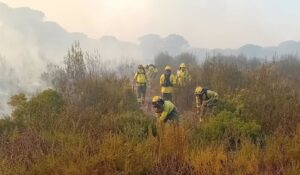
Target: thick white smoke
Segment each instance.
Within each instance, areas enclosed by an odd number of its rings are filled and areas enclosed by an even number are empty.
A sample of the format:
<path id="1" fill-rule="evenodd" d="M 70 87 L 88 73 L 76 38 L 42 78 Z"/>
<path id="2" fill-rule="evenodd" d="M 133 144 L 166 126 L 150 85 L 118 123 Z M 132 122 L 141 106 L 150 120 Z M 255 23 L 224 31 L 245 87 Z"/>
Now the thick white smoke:
<path id="1" fill-rule="evenodd" d="M 136 45 L 119 41 L 112 37 L 108 37 L 97 40 L 89 38 L 83 34 L 77 33 L 69 33 L 57 24 L 53 22 L 45 21 L 45 17 L 43 13 L 38 11 L 32 10 L 28 8 L 11 8 L 0 2 L 0 89 L 0 114 L 9 113 L 9 109 L 7 105 L 7 101 L 11 95 L 21 92 L 31 94 L 45 87 L 40 78 L 41 75 L 46 69 L 48 63 L 62 64 L 64 56 L 71 45 L 76 40 L 80 41 L 83 48 L 83 50 L 93 51 L 95 49 L 99 50 L 102 58 L 107 59 L 122 59 L 127 58 L 132 59 L 137 58 L 141 58 Z"/>

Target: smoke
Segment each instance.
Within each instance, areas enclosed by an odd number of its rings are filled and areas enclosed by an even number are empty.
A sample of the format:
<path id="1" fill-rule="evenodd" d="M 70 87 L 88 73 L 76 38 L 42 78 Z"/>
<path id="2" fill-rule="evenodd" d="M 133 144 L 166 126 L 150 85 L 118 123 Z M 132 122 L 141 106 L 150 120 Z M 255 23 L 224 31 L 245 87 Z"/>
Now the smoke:
<path id="1" fill-rule="evenodd" d="M 2 56 L 0 65 L 1 67 L 0 71 L 1 75 L 1 85 L 0 87 L 1 99 L 0 103 L 1 107 L 0 109 L 2 113 L 6 113 L 9 111 L 7 107 L 6 103 L 10 95 L 22 91 L 26 92 L 31 93 L 37 88 L 41 87 L 40 81 L 38 81 L 40 73 L 44 68 L 45 64 L 43 59 L 41 59 L 39 46 L 33 30 L 34 24 L 27 23 L 27 21 L 33 23 L 37 21 L 41 18 L 41 14 L 39 13 L 32 12 L 28 9 L 11 10 L 6 6 L 0 3 L 0 48 L 0 52 Z"/>
<path id="2" fill-rule="evenodd" d="M 273 56 L 275 54 L 296 54 L 300 53 L 300 42 L 291 41 L 285 42 L 276 47 L 262 47 L 254 45 L 246 45 L 238 49 L 217 49 L 193 48 L 181 35 L 172 34 L 166 37 L 162 37 L 158 35 L 152 34 L 145 35 L 139 38 L 139 43 L 135 44 L 118 40 L 115 36 L 104 36 L 98 39 L 92 39 L 81 33 L 71 33 L 67 31 L 55 22 L 47 21 L 43 12 L 26 8 L 11 8 L 0 2 L 0 113 L 9 113 L 7 102 L 11 95 L 21 92 L 32 94 L 46 87 L 40 79 L 41 74 L 46 70 L 46 65 L 52 63 L 61 65 L 69 47 L 76 41 L 80 41 L 82 49 L 91 52 L 98 51 L 104 61 L 115 63 L 133 62 L 140 63 L 153 63 L 154 57 L 161 52 L 167 52 L 171 55 L 176 55 L 185 52 L 193 53 L 199 60 L 203 60 L 207 54 L 230 54 L 234 55 L 243 54 L 247 56 L 264 58 Z"/>
<path id="3" fill-rule="evenodd" d="M 166 51 L 172 54 L 176 54 L 185 50 L 189 45 L 187 41 L 182 37 L 178 35 L 171 35 L 164 38 L 153 35 L 146 35 L 140 38 L 140 44 L 138 45 L 128 42 L 123 42 L 112 36 L 105 36 L 98 39 L 92 39 L 81 33 L 72 33 L 68 32 L 56 23 L 46 20 L 44 13 L 27 8 L 11 8 L 0 2 L 0 43 L 1 65 L 0 74 L 1 74 L 0 91 L 1 96 L 0 103 L 0 113 L 7 113 L 8 109 L 6 103 L 11 95 L 21 92 L 31 94 L 45 87 L 40 79 L 40 75 L 46 70 L 46 65 L 50 63 L 63 64 L 63 58 L 71 44 L 76 40 L 80 41 L 82 49 L 87 51 L 92 52 L 96 49 L 101 54 L 101 58 L 116 63 L 124 62 L 127 60 L 141 63 L 152 62 L 155 55 L 162 51 Z"/>
<path id="4" fill-rule="evenodd" d="M 7 102 L 9 95 L 17 91 L 18 91 L 19 88 L 17 82 L 19 81 L 17 76 L 13 69 L 6 63 L 4 59 L 0 56 L 0 74 L 1 72 L 0 80 L 1 84 L 0 82 L 0 110 L 1 112 L 6 114 L 10 112 L 8 107 L 7 106 L 6 102 Z"/>
<path id="5" fill-rule="evenodd" d="M 83 50 L 92 51 L 96 49 L 100 52 L 102 58 L 108 60 L 122 60 L 126 59 L 140 61 L 141 56 L 136 45 L 125 42 L 122 42 L 113 37 L 103 37 L 99 39 L 92 39 L 81 33 L 70 33 L 54 22 L 46 21 L 45 16 L 42 12 L 26 8 L 11 8 L 0 2 L 0 88 L 0 114 L 6 114 L 10 111 L 7 105 L 7 101 L 11 95 L 21 92 L 32 94 L 46 87 L 40 79 L 41 74 L 46 70 L 46 67 L 48 63 L 62 64 L 64 56 L 71 45 L 76 40 L 80 41 Z"/>

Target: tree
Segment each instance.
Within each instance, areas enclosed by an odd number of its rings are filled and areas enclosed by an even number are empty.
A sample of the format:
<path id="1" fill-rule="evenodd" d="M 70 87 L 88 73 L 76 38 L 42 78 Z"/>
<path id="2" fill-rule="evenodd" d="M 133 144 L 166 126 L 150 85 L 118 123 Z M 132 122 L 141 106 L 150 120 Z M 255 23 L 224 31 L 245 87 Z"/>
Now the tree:
<path id="1" fill-rule="evenodd" d="M 174 66 L 175 64 L 175 62 L 172 56 L 171 57 L 168 53 L 164 52 L 159 53 L 157 56 L 156 55 L 154 62 L 155 60 L 155 65 L 160 68 L 164 68 L 167 65 Z"/>
<path id="2" fill-rule="evenodd" d="M 184 63 L 190 66 L 192 66 L 197 65 L 196 56 L 190 53 L 184 52 L 186 53 L 182 53 L 176 56 L 175 59 L 178 65 L 182 63 Z"/>
<path id="3" fill-rule="evenodd" d="M 65 66 L 65 70 L 67 74 L 67 78 L 74 81 L 82 79 L 85 76 L 86 72 L 86 66 L 84 60 L 82 49 L 81 50 L 79 41 L 77 41 L 71 46 L 71 50 L 69 50 L 67 56 L 65 56 L 65 61 L 64 59 Z"/>

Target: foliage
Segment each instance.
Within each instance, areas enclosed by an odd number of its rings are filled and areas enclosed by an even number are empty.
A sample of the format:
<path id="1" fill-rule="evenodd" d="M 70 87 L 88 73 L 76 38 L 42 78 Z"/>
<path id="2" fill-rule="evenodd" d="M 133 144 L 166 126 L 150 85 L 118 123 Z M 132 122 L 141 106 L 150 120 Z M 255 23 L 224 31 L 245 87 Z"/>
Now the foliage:
<path id="1" fill-rule="evenodd" d="M 143 112 L 138 106 L 134 92 L 131 87 L 129 78 L 117 72 L 103 68 L 99 55 L 84 54 L 77 43 L 70 50 L 66 57 L 65 67 L 50 65 L 48 72 L 44 73 L 43 78 L 54 88 L 45 90 L 30 97 L 23 94 L 12 96 L 9 104 L 13 107 L 13 112 L 9 118 L 0 119 L 0 174 L 70 174 L 74 175 L 91 174 L 245 174 L 297 174 L 300 170 L 300 127 L 299 88 L 300 61 L 292 56 L 270 63 L 263 63 L 255 59 L 249 60 L 242 56 L 215 56 L 198 65 L 194 64 L 195 59 L 192 55 L 184 54 L 178 56 L 160 55 L 163 59 L 158 56 L 155 63 L 163 68 L 169 60 L 175 67 L 180 62 L 191 62 L 193 66 L 188 67 L 193 79 L 188 87 L 191 92 L 197 83 L 216 91 L 220 94 L 220 99 L 214 111 L 205 115 L 203 122 L 199 123 L 199 119 L 193 114 L 192 109 L 187 107 L 185 113 L 180 113 L 181 120 L 178 125 L 174 123 L 158 126 L 152 116 Z M 185 97 L 192 101 L 193 97 L 192 93 Z M 128 66 L 125 72 L 133 72 Z M 157 89 L 158 83 L 153 85 L 153 89 Z"/>
<path id="2" fill-rule="evenodd" d="M 162 69 L 167 65 L 173 66 L 172 61 L 173 63 L 173 57 L 168 54 L 169 53 L 162 53 L 164 52 L 160 53 L 155 57 L 155 65 L 160 68 Z"/>
<path id="3" fill-rule="evenodd" d="M 191 142 L 197 145 L 213 141 L 224 141 L 229 147 L 231 146 L 236 147 L 238 142 L 243 138 L 248 138 L 254 141 L 258 139 L 261 134 L 261 127 L 254 122 L 246 122 L 242 120 L 237 116 L 231 112 L 223 111 L 217 115 L 208 119 L 204 122 L 199 125 L 192 135 Z M 228 145 L 233 144 L 235 145 Z"/>
<path id="4" fill-rule="evenodd" d="M 27 101 L 23 101 L 24 99 L 23 97 L 22 99 L 22 103 L 18 103 L 18 104 L 12 114 L 12 117 L 15 119 L 16 123 L 22 124 L 26 126 L 35 126 L 35 128 L 40 130 L 49 128 L 52 126 L 50 125 L 54 123 L 56 117 L 58 117 L 58 114 L 62 111 L 64 106 L 64 102 L 62 97 L 60 94 L 53 90 L 49 89 L 50 90 L 46 90 Z M 18 97 L 23 96 L 21 93 L 20 95 L 14 96 L 13 96 L 11 101 L 13 101 Z"/>
<path id="5" fill-rule="evenodd" d="M 9 133 L 13 131 L 15 129 L 16 125 L 10 118 L 6 117 L 4 119 L 3 117 L 0 121 L 0 134 L 4 134 Z"/>
<path id="6" fill-rule="evenodd" d="M 161 52 L 155 57 L 154 62 L 157 67 L 161 69 L 163 69 L 166 65 L 170 65 L 173 69 L 174 72 L 176 68 L 177 69 L 178 69 L 180 64 L 183 63 L 187 64 L 189 67 L 193 67 L 198 64 L 197 63 L 196 56 L 190 53 L 186 52 L 182 53 L 178 55 L 174 56 L 169 55 L 167 52 Z"/>

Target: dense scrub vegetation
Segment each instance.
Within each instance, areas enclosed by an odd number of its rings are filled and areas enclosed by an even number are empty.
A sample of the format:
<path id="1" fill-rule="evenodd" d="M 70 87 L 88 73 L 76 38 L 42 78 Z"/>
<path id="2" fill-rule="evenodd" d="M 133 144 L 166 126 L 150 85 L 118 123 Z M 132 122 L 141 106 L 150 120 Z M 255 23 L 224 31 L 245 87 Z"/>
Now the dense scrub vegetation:
<path id="1" fill-rule="evenodd" d="M 0 120 L 0 174 L 68 174 L 72 175 L 109 174 L 296 174 L 300 173 L 300 60 L 291 56 L 286 56 L 272 62 L 265 62 L 255 59 L 247 59 L 242 56 L 216 56 L 206 59 L 202 64 L 196 64 L 194 56 L 186 53 L 173 58 L 165 53 L 159 55 L 155 63 L 162 69 L 165 64 L 165 59 L 171 65 L 175 66 L 180 62 L 190 63 L 190 70 L 193 80 L 187 89 L 186 96 L 190 100 L 181 111 L 181 120 L 179 126 L 167 125 L 162 128 L 157 128 L 153 117 L 139 109 L 134 93 L 131 88 L 130 79 L 112 70 L 104 69 L 98 56 L 83 54 L 77 42 L 70 50 L 65 58 L 65 66 L 61 67 L 53 65 L 41 77 L 54 87 L 29 97 L 24 94 L 17 94 L 11 97 L 9 104 L 14 108 L 13 113 L 9 116 Z M 200 123 L 192 111 L 193 96 L 192 91 L 197 83 L 217 91 L 221 97 L 221 101 L 218 107 L 214 112 L 208 113 L 204 121 Z M 176 102 L 177 106 L 184 106 L 184 102 Z"/>

